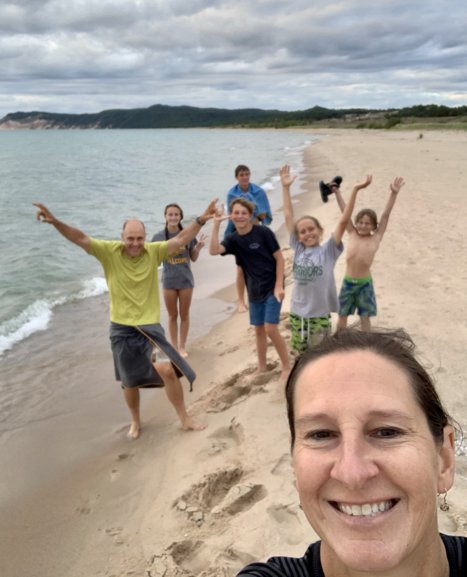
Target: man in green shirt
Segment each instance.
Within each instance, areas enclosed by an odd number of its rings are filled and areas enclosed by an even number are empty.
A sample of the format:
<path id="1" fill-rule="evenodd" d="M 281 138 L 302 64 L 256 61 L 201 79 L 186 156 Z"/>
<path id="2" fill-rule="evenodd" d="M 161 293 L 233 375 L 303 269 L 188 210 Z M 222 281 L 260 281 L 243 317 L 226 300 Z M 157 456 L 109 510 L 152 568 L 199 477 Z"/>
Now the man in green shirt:
<path id="1" fill-rule="evenodd" d="M 144 224 L 137 219 L 125 221 L 120 241 L 107 241 L 91 238 L 80 230 L 58 220 L 43 204 L 35 203 L 38 210 L 37 219 L 52 224 L 60 234 L 99 260 L 103 268 L 109 290 L 110 302 L 110 336 L 117 380 L 121 381 L 124 397 L 133 419 L 127 436 L 136 439 L 140 435 L 140 406 L 139 387 L 164 386 L 168 397 L 174 407 L 184 430 L 200 430 L 206 428 L 188 415 L 184 402 L 183 391 L 179 378 L 183 374 L 192 385 L 196 375 L 188 364 L 167 341 L 160 323 L 160 306 L 158 276 L 158 265 L 192 240 L 207 220 L 214 216 L 216 200 L 213 200 L 201 216 L 175 236 L 167 241 L 149 243 L 145 242 L 146 234 Z M 164 353 L 171 362 L 151 362 L 153 348 Z"/>

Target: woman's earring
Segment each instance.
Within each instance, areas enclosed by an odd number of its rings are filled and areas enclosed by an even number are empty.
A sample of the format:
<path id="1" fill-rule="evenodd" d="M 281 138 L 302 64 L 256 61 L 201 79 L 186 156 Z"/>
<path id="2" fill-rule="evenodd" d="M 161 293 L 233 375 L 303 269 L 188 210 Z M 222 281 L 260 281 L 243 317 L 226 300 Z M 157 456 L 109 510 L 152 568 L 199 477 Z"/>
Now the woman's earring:
<path id="1" fill-rule="evenodd" d="M 447 492 L 445 489 L 445 492 L 441 495 L 442 494 L 438 494 L 438 497 L 441 501 L 439 505 L 440 510 L 444 512 L 449 511 L 450 507 L 448 503 L 447 502 Z"/>

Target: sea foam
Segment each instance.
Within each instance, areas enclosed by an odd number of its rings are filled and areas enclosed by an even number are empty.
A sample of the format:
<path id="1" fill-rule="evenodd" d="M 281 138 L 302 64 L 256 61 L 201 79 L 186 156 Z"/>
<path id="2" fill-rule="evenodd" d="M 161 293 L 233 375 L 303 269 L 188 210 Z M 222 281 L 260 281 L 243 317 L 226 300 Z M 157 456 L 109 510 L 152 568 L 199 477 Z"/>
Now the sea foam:
<path id="1" fill-rule="evenodd" d="M 98 296 L 108 291 L 105 279 L 101 277 L 96 277 L 82 282 L 82 289 L 77 293 L 52 299 L 40 299 L 27 306 L 20 314 L 6 321 L 0 325 L 0 356 L 5 352 L 11 349 L 16 344 L 37 332 L 43 331 L 47 329 L 53 314 L 53 309 L 58 306 L 78 300 L 82 300 L 86 298 Z"/>

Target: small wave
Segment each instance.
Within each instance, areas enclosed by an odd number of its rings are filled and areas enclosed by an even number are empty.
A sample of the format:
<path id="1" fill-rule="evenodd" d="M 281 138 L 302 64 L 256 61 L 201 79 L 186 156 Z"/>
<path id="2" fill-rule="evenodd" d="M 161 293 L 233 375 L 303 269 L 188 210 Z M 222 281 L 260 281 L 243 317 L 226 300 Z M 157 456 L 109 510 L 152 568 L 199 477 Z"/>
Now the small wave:
<path id="1" fill-rule="evenodd" d="M 11 348 L 16 344 L 36 332 L 46 330 L 52 315 L 52 311 L 49 303 L 45 300 L 39 300 L 29 306 L 16 317 L 5 322 L 0 328 L 1 331 L 6 334 L 0 335 L 0 355 Z"/>
<path id="2" fill-rule="evenodd" d="M 275 188 L 273 182 L 270 180 L 268 180 L 266 181 L 260 185 L 266 192 L 273 190 Z"/>
<path id="3" fill-rule="evenodd" d="M 99 277 L 95 277 L 95 278 L 87 280 L 83 282 L 84 287 L 78 294 L 76 298 L 78 299 L 82 299 L 95 296 L 98 296 L 107 292 L 108 288 L 106 283 L 105 278 Z"/>
<path id="4" fill-rule="evenodd" d="M 4 322 L 0 327 L 0 356 L 5 352 L 13 348 L 13 346 L 35 333 L 46 330 L 49 324 L 53 314 L 53 309 L 57 306 L 70 302 L 96 296 L 103 294 L 108 291 L 105 279 L 100 277 L 83 281 L 83 288 L 77 293 L 67 296 L 59 297 L 52 299 L 40 299 L 36 301 L 23 310 L 19 315 Z"/>

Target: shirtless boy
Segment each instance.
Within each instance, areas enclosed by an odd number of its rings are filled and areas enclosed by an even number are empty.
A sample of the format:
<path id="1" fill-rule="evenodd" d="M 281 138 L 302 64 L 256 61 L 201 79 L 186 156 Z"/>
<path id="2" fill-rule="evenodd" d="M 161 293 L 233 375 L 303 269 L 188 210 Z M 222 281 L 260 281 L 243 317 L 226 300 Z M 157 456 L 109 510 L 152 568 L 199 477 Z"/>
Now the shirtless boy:
<path id="1" fill-rule="evenodd" d="M 362 330 L 369 331 L 371 327 L 370 317 L 376 316 L 377 312 L 376 299 L 370 269 L 387 227 L 390 215 L 404 181 L 402 177 L 396 177 L 390 185 L 391 193 L 378 225 L 376 213 L 370 209 L 362 209 L 357 213 L 354 226 L 350 217 L 347 226 L 349 237 L 346 255 L 346 270 L 339 296 L 339 315 L 337 329 L 346 328 L 348 316 L 353 314 L 356 310 L 360 318 Z M 351 214 L 354 207 L 358 191 L 370 185 L 373 176 L 368 175 L 365 181 L 354 186 L 349 201 L 352 206 Z M 332 189 L 336 196 L 340 208 L 343 213 L 346 205 L 339 188 L 331 184 Z"/>

